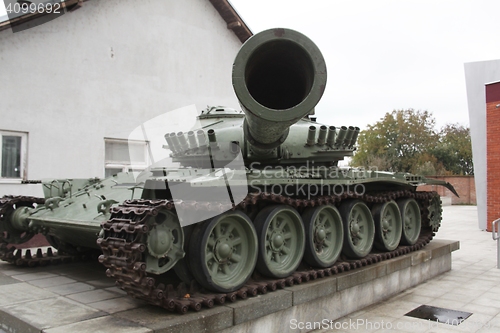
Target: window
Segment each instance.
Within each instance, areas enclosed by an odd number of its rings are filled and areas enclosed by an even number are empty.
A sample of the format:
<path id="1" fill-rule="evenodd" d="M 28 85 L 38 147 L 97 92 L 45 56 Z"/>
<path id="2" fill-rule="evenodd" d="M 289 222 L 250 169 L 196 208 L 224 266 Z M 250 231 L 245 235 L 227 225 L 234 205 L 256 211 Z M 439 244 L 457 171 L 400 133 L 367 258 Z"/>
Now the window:
<path id="1" fill-rule="evenodd" d="M 148 142 L 105 138 L 105 177 L 108 177 L 119 172 L 138 171 L 142 171 L 149 165 L 148 148 Z"/>
<path id="2" fill-rule="evenodd" d="M 9 181 L 18 181 L 26 178 L 27 140 L 27 133 L 0 130 L 0 146 L 1 150 L 0 157 L 0 179 L 2 182 Z"/>

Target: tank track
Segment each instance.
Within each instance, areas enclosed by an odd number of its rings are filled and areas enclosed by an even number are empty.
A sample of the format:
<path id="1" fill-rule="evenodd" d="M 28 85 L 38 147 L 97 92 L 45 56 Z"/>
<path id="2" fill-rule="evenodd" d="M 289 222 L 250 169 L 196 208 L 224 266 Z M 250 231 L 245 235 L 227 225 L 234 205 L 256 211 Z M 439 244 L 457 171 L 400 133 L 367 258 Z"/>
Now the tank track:
<path id="1" fill-rule="evenodd" d="M 58 251 L 54 252 L 50 246 L 44 251 L 40 248 L 30 248 L 26 249 L 24 255 L 22 249 L 17 247 L 30 240 L 35 234 L 28 234 L 24 237 L 27 241 L 17 244 L 12 244 L 9 242 L 8 227 L 3 225 L 4 222 L 3 217 L 16 207 L 28 207 L 32 208 L 36 205 L 44 205 L 45 198 L 40 198 L 28 196 L 5 196 L 0 199 L 0 260 L 19 266 L 27 266 L 31 267 L 38 266 L 44 266 L 54 264 L 67 263 L 79 261 L 87 259 L 85 256 L 77 255 L 62 254 Z"/>
<path id="2" fill-rule="evenodd" d="M 339 273 L 393 258 L 422 248 L 431 241 L 434 235 L 431 223 L 432 215 L 429 209 L 432 199 L 440 196 L 435 192 L 413 192 L 404 190 L 370 194 L 358 195 L 345 193 L 341 196 L 318 197 L 310 200 L 292 198 L 268 193 L 250 194 L 238 205 L 231 208 L 246 211 L 260 203 L 278 203 L 290 205 L 296 208 L 317 206 L 325 204 L 337 204 L 346 199 L 361 199 L 368 203 L 381 203 L 402 198 L 412 198 L 419 202 L 422 219 L 422 228 L 419 238 L 413 246 L 399 246 L 395 251 L 379 253 L 373 252 L 359 260 L 340 259 L 333 266 L 322 269 L 300 268 L 289 277 L 281 279 L 262 278 L 255 273 L 241 289 L 226 294 L 222 293 L 204 292 L 194 281 L 189 286 L 184 283 L 175 286 L 171 284 L 165 285 L 146 273 L 146 264 L 143 260 L 143 254 L 147 249 L 144 239 L 151 227 L 145 223 L 149 216 L 155 216 L 161 209 L 174 210 L 180 207 L 184 209 L 201 209 L 223 213 L 226 207 L 222 204 L 164 200 L 127 200 L 122 205 L 112 208 L 111 218 L 102 224 L 106 236 L 97 240 L 103 253 L 98 260 L 107 268 L 106 275 L 115 279 L 117 285 L 133 297 L 164 308 L 184 314 L 191 309 L 198 311 L 203 307 L 211 308 L 216 304 L 223 304 L 227 300 L 233 302 L 239 298 L 243 299 L 307 281 Z"/>

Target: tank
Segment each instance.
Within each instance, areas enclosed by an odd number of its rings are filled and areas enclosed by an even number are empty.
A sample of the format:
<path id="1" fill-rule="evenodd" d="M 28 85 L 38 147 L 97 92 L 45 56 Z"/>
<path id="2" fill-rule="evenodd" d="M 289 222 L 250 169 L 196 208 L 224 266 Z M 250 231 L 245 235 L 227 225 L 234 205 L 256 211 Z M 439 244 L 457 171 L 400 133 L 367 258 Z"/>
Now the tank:
<path id="1" fill-rule="evenodd" d="M 99 260 L 106 268 L 106 274 L 130 295 L 156 305 L 183 313 L 231 300 L 272 291 L 280 287 L 366 265 L 419 249 L 431 240 L 441 223 L 442 207 L 438 193 L 417 191 L 417 186 L 424 184 L 444 186 L 456 194 L 451 184 L 417 175 L 338 166 L 339 162 L 355 152 L 359 126 L 336 126 L 318 123 L 313 111 L 324 92 L 327 79 L 326 65 L 320 50 L 309 38 L 293 30 L 278 28 L 256 34 L 244 43 L 234 61 L 232 75 L 233 86 L 242 110 L 218 106 L 208 107 L 198 116 L 196 127 L 188 131 L 163 133 L 169 158 L 152 165 L 141 174 L 119 173 L 105 179 L 64 179 L 47 180 L 42 183 L 45 198 L 5 196 L 0 201 L 0 259 L 21 265 L 37 265 L 77 256 L 88 256 L 94 251 L 100 252 Z M 59 253 L 22 251 L 16 250 L 37 234 L 45 237 Z"/>

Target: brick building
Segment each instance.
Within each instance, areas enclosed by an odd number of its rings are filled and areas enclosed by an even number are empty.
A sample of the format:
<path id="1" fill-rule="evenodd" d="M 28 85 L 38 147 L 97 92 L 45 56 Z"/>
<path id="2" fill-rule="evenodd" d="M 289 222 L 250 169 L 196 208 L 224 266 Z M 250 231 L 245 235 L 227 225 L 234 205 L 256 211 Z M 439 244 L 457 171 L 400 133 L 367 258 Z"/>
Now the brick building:
<path id="1" fill-rule="evenodd" d="M 488 84 L 486 84 L 486 106 L 487 150 L 487 230 L 492 231 L 492 222 L 500 217 L 500 81 Z"/>

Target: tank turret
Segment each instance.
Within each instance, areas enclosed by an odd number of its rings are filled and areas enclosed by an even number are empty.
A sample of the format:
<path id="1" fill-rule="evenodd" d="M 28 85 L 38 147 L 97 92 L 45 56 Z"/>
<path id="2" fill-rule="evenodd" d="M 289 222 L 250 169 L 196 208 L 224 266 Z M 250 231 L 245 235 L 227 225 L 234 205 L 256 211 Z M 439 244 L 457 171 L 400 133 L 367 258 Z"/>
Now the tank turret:
<path id="1" fill-rule="evenodd" d="M 356 126 L 334 126 L 317 123 L 314 116 L 314 109 L 324 93 L 327 79 L 327 73 L 325 61 L 319 49 L 309 38 L 294 30 L 278 28 L 265 31 L 254 36 L 245 42 L 235 58 L 232 75 L 233 87 L 243 112 L 221 107 L 209 108 L 199 117 L 202 129 L 194 130 L 187 133 L 173 132 L 166 135 L 166 139 L 173 153 L 174 160 L 186 166 L 193 166 L 209 160 L 207 156 L 220 165 L 230 162 L 241 148 L 246 167 L 258 161 L 261 166 L 272 165 L 302 165 L 314 160 L 317 166 L 322 165 L 331 166 L 353 153 L 359 130 Z M 210 142 L 216 149 L 208 150 Z M 206 146 L 208 149 L 192 149 Z"/>

